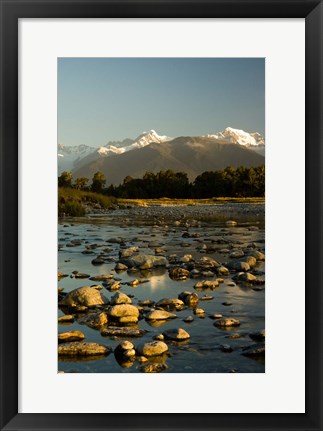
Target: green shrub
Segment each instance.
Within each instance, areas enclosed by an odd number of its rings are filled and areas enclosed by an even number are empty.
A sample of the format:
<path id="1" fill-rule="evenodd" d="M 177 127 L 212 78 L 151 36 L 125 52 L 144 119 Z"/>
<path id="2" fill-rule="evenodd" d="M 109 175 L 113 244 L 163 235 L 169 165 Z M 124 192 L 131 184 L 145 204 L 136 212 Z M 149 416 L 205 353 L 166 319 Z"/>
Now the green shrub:
<path id="1" fill-rule="evenodd" d="M 58 212 L 59 216 L 61 216 L 65 214 L 67 216 L 77 217 L 81 217 L 85 215 L 85 210 L 81 203 L 80 203 L 76 201 L 67 201 L 65 202 L 59 202 L 58 207 Z"/>

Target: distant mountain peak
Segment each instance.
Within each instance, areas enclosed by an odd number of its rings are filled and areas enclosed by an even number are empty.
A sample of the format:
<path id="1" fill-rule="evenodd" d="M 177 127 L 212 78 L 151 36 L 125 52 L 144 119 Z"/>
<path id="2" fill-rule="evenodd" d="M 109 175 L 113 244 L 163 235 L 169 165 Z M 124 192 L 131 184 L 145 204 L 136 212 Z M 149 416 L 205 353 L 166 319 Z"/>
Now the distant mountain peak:
<path id="1" fill-rule="evenodd" d="M 243 130 L 230 127 L 226 127 L 223 131 L 211 135 L 207 135 L 207 137 L 211 137 L 217 139 L 225 141 L 229 143 L 233 143 L 241 145 L 248 147 L 257 147 L 265 145 L 265 138 L 261 134 L 257 132 L 249 133 Z"/>
<path id="2" fill-rule="evenodd" d="M 156 131 L 152 129 L 153 130 L 142 132 L 135 140 L 127 139 L 121 142 L 109 142 L 106 146 L 98 148 L 97 152 L 100 156 L 104 157 L 115 154 L 122 154 L 128 151 L 144 147 L 152 143 L 159 143 L 169 141 L 173 139 L 167 136 L 163 136 L 159 135 Z"/>
<path id="3" fill-rule="evenodd" d="M 149 130 L 151 131 L 145 131 L 140 134 L 135 140 L 135 142 L 149 142 L 147 143 L 154 142 L 163 142 L 171 140 L 172 138 L 164 135 L 160 135 L 153 129 Z"/>

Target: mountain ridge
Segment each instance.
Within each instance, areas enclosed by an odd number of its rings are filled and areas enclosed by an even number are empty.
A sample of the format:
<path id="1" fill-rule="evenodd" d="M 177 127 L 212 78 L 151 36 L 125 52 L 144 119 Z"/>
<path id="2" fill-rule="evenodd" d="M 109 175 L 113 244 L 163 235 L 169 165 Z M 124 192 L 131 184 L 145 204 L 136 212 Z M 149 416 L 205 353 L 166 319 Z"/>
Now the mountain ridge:
<path id="1" fill-rule="evenodd" d="M 59 174 L 64 170 L 73 171 L 77 171 L 86 165 L 94 162 L 102 158 L 111 157 L 115 155 L 120 155 L 129 151 L 138 150 L 154 143 L 165 143 L 180 137 L 174 138 L 164 135 L 160 135 L 153 129 L 147 132 L 143 132 L 134 139 L 126 138 L 121 141 L 110 141 L 104 146 L 97 148 L 85 145 L 71 146 L 58 145 L 58 170 Z M 195 137 L 200 139 L 207 138 L 219 142 L 230 144 L 234 144 L 246 147 L 264 156 L 265 154 L 265 138 L 258 132 L 249 133 L 239 129 L 235 129 L 231 127 L 228 127 L 222 131 L 212 134 Z"/>
<path id="2" fill-rule="evenodd" d="M 113 184 L 118 186 L 126 176 L 130 176 L 134 178 L 140 178 L 148 171 L 156 173 L 161 170 L 165 170 L 170 169 L 176 172 L 186 172 L 190 181 L 194 180 L 202 172 L 207 171 L 223 169 L 228 166 L 232 166 L 236 168 L 241 165 L 246 167 L 257 166 L 264 164 L 265 158 L 245 146 L 235 144 L 205 136 L 206 137 L 179 137 L 169 141 L 152 143 L 134 151 L 128 151 L 118 155 L 114 155 L 110 157 L 100 158 L 74 171 L 73 174 L 75 178 L 83 176 L 91 178 L 95 172 L 100 171 L 104 173 L 107 179 L 107 185 Z"/>

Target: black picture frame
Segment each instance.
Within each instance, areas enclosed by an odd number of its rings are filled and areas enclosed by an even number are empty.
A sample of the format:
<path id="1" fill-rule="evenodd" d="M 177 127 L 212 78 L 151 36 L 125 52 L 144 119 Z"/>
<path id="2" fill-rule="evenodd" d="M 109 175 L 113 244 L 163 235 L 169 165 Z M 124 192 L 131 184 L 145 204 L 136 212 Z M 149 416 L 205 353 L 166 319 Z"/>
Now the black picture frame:
<path id="1" fill-rule="evenodd" d="M 143 430 L 277 430 L 300 430 L 313 431 L 322 429 L 322 280 L 322 183 L 323 86 L 323 41 L 322 37 L 323 7 L 322 2 L 317 0 L 201 0 L 147 1 L 99 0 L 44 0 L 40 1 L 22 0 L 0 0 L 1 22 L 1 134 L 0 157 L 1 170 L 0 207 L 0 248 L 0 282 L 1 294 L 0 307 L 1 329 L 1 430 Z M 18 261 L 18 158 L 18 18 L 105 18 L 305 18 L 306 22 L 306 248 L 306 366 L 306 414 L 300 414 L 103 414 L 18 414 Z"/>

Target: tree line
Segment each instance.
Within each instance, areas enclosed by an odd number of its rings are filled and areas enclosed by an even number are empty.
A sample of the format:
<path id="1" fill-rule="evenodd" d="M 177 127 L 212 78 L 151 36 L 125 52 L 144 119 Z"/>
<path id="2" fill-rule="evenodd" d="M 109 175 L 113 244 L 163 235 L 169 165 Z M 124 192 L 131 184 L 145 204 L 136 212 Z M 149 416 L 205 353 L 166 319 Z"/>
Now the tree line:
<path id="1" fill-rule="evenodd" d="M 106 188 L 106 176 L 101 172 L 96 172 L 93 177 L 90 185 L 88 178 L 84 177 L 74 179 L 71 172 L 63 172 L 58 179 L 58 183 L 59 187 L 66 187 L 95 192 L 111 196 L 122 198 L 144 199 L 168 197 L 169 198 L 201 198 L 224 197 L 263 197 L 265 194 L 265 165 L 248 168 L 241 166 L 235 169 L 231 165 L 223 170 L 211 171 L 207 171 L 197 176 L 193 182 L 189 182 L 188 175 L 184 172 L 175 172 L 171 170 L 159 171 L 158 173 L 146 172 L 142 178 L 134 178 L 130 176 L 125 177 L 122 183 L 117 186 L 111 185 Z"/>

